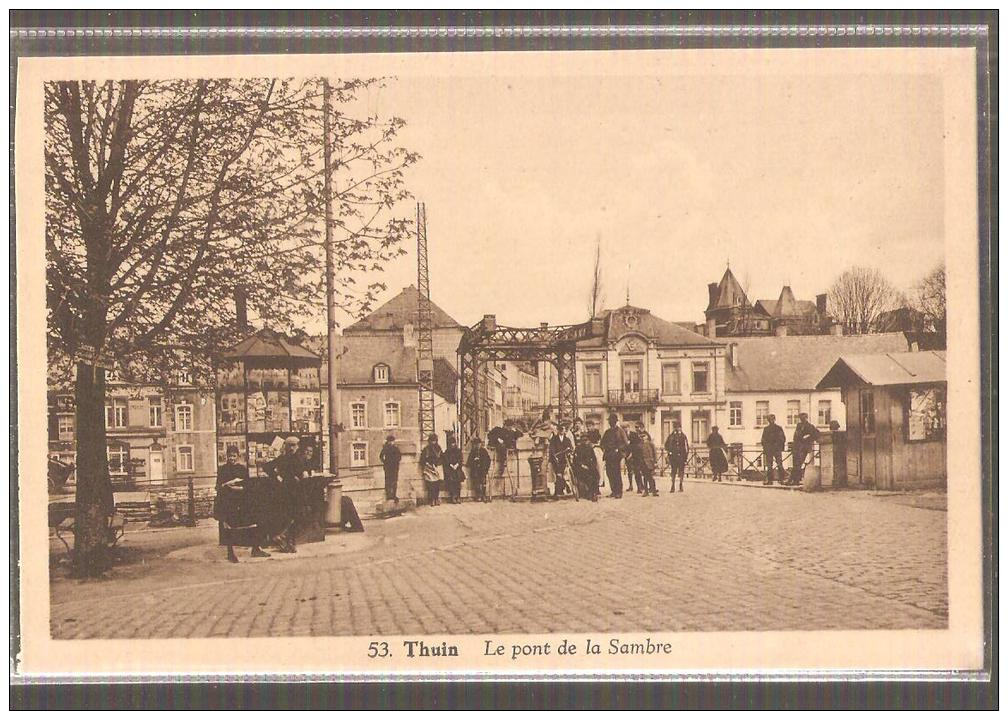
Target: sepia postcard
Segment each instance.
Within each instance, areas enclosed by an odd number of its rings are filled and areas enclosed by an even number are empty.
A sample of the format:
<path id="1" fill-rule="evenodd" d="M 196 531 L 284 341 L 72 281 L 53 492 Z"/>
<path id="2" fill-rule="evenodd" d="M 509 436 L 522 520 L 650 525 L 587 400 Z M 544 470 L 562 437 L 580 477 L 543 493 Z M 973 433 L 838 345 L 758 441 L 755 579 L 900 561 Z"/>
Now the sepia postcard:
<path id="1" fill-rule="evenodd" d="M 981 321 L 981 252 L 986 239 L 974 46 L 182 56 L 20 57 L 17 67 L 15 143 L 20 652 L 14 666 L 23 675 L 289 674 L 395 678 L 454 675 L 583 677 L 967 671 L 984 668 Z"/>

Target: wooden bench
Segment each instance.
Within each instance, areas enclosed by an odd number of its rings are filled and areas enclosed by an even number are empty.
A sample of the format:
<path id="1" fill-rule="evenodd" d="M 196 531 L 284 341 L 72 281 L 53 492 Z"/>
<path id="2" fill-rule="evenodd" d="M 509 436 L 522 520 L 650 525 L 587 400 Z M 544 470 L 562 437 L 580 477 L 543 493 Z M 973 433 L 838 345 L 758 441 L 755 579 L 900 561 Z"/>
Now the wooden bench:
<path id="1" fill-rule="evenodd" d="M 54 502 L 49 505 L 48 515 L 49 519 L 49 527 L 53 529 L 56 536 L 66 547 L 68 554 L 71 553 L 70 543 L 64 538 L 64 534 L 74 532 L 76 504 L 63 502 Z M 126 520 L 122 515 L 116 513 L 108 517 L 108 524 L 112 537 L 111 545 L 114 546 L 124 537 Z"/>

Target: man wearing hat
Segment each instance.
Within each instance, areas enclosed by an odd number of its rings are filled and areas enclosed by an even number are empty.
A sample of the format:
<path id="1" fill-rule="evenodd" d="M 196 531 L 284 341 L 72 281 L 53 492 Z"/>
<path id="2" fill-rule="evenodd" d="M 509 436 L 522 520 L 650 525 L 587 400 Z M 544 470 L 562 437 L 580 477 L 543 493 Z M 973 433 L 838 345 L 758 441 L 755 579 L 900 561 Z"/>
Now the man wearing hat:
<path id="1" fill-rule="evenodd" d="M 566 471 L 573 455 L 574 446 L 568 435 L 565 422 L 561 422 L 558 427 L 558 431 L 550 438 L 548 448 L 549 460 L 555 476 L 554 498 L 558 498 L 569 489 L 566 477 Z"/>
<path id="2" fill-rule="evenodd" d="M 379 459 L 383 466 L 385 479 L 385 496 L 386 500 L 391 500 L 398 503 L 397 492 L 397 486 L 399 469 L 401 457 L 401 452 L 395 443 L 395 435 L 389 434 L 386 438 L 385 444 L 380 452 Z"/>
<path id="3" fill-rule="evenodd" d="M 473 445 L 467 459 L 467 464 L 470 472 L 473 498 L 475 501 L 486 502 L 490 501 L 487 491 L 486 483 L 491 461 L 490 456 L 480 437 L 476 436 L 473 441 Z"/>
<path id="4" fill-rule="evenodd" d="M 610 497 L 617 498 L 622 498 L 623 489 L 620 468 L 628 447 L 628 439 L 626 433 L 617 425 L 618 419 L 617 414 L 613 413 L 608 416 L 609 427 L 603 435 L 600 444 L 603 451 L 603 459 L 611 490 Z"/>

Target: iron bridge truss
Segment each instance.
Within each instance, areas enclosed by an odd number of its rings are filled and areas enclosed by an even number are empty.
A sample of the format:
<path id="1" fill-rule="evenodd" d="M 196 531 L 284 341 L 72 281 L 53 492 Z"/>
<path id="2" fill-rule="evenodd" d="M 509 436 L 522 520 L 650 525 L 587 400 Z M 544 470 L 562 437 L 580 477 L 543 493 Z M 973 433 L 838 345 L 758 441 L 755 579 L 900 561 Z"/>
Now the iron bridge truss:
<path id="1" fill-rule="evenodd" d="M 576 346 L 579 341 L 604 335 L 604 320 L 599 318 L 578 325 L 554 326 L 543 324 L 538 327 L 524 328 L 497 325 L 494 315 L 486 315 L 481 321 L 464 331 L 458 350 L 460 363 L 461 393 L 459 408 L 459 421 L 463 449 L 475 436 L 484 435 L 481 418 L 487 393 L 489 362 L 501 361 L 548 362 L 557 370 L 559 396 L 557 410 L 559 420 L 572 421 L 576 416 L 577 397 L 576 374 Z"/>

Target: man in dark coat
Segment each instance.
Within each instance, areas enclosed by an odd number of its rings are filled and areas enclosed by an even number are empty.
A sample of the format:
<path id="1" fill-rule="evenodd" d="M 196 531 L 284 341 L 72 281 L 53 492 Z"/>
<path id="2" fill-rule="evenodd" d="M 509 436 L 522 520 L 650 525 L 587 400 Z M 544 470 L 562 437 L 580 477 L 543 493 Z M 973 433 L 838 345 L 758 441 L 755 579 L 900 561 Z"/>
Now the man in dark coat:
<path id="1" fill-rule="evenodd" d="M 819 439 L 819 430 L 808 421 L 808 415 L 804 413 L 799 413 L 799 423 L 796 427 L 792 442 L 793 466 L 789 484 L 798 485 L 802 483 L 806 459 L 813 450 L 815 444 Z"/>
<path id="2" fill-rule="evenodd" d="M 448 496 L 448 502 L 457 504 L 461 503 L 461 484 L 465 478 L 462 466 L 463 455 L 461 450 L 458 446 L 454 435 L 449 434 L 446 439 L 447 445 L 442 457 L 445 489 Z"/>
<path id="3" fill-rule="evenodd" d="M 566 477 L 566 471 L 574 450 L 564 423 L 560 423 L 557 431 L 549 440 L 548 450 L 550 463 L 555 475 L 555 483 L 554 498 L 557 498 L 569 489 Z"/>
<path id="4" fill-rule="evenodd" d="M 678 473 L 679 479 L 679 491 L 682 493 L 685 468 L 689 453 L 689 443 L 678 421 L 673 421 L 673 430 L 669 435 L 664 444 L 671 472 L 672 484 L 671 493 L 675 493 L 675 480 Z"/>
<path id="5" fill-rule="evenodd" d="M 399 469 L 401 457 L 401 452 L 395 443 L 395 436 L 390 434 L 386 437 L 386 442 L 379 455 L 379 459 L 383 466 L 385 481 L 385 496 L 386 500 L 392 500 L 398 504 L 397 491 L 397 486 Z"/>
<path id="6" fill-rule="evenodd" d="M 491 462 L 489 452 L 484 446 L 481 439 L 476 436 L 466 462 L 469 469 L 474 500 L 482 502 L 490 502 L 487 492 L 487 477 Z"/>
<path id="7" fill-rule="evenodd" d="M 276 458 L 265 463 L 262 468 L 268 476 L 279 484 L 277 505 L 283 509 L 283 518 L 287 522 L 281 534 L 280 551 L 287 553 L 296 553 L 293 530 L 294 526 L 294 512 L 297 507 L 297 483 L 305 475 L 306 463 L 303 457 L 298 453 L 300 442 L 297 436 L 289 436 L 284 441 L 282 454 Z"/>
<path id="8" fill-rule="evenodd" d="M 603 435 L 600 444 L 603 451 L 603 460 L 605 464 L 606 472 L 612 493 L 608 496 L 614 498 L 622 498 L 623 489 L 620 469 L 621 463 L 626 455 L 629 443 L 625 432 L 617 425 L 618 417 L 614 414 L 610 414 L 608 419 L 609 427 Z"/>
<path id="9" fill-rule="evenodd" d="M 766 474 L 763 485 L 772 485 L 774 481 L 774 463 L 777 464 L 780 474 L 780 482 L 785 482 L 786 474 L 782 461 L 782 453 L 786 445 L 786 436 L 784 430 L 776 423 L 774 414 L 769 414 L 768 419 L 768 424 L 764 427 L 761 438 Z"/>
<path id="10" fill-rule="evenodd" d="M 590 498 L 593 502 L 597 502 L 599 497 L 599 479 L 598 464 L 592 443 L 586 433 L 582 433 L 577 439 L 573 457 L 572 470 L 575 483 L 579 490 L 580 495 L 586 498 Z"/>
<path id="11" fill-rule="evenodd" d="M 215 516 L 219 521 L 220 540 L 227 545 L 227 560 L 233 563 L 239 562 L 234 552 L 235 537 L 234 532 L 235 528 L 249 528 L 254 542 L 251 547 L 251 557 L 271 557 L 260 548 L 262 533 L 255 519 L 254 507 L 243 487 L 250 477 L 246 466 L 238 462 L 239 450 L 235 445 L 228 445 L 226 452 L 226 463 L 219 467 L 216 482 Z"/>
<path id="12" fill-rule="evenodd" d="M 638 421 L 629 436 L 629 444 L 630 456 L 628 460 L 628 474 L 632 474 L 638 493 L 645 496 L 650 493 L 645 481 L 647 474 L 647 465 L 645 461 L 645 443 L 646 431 L 642 422 Z M 629 490 L 633 491 L 633 486 L 629 486 Z M 653 475 L 653 462 L 651 469 Z"/>

